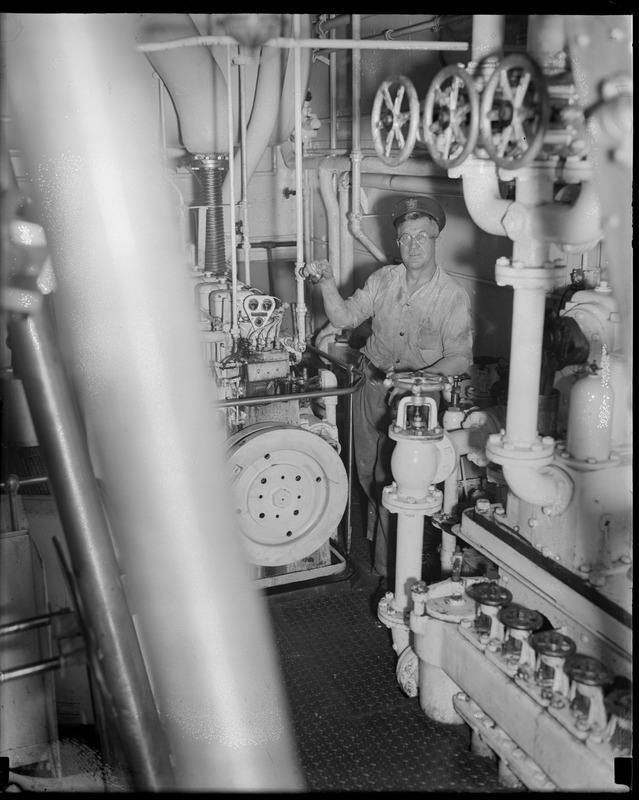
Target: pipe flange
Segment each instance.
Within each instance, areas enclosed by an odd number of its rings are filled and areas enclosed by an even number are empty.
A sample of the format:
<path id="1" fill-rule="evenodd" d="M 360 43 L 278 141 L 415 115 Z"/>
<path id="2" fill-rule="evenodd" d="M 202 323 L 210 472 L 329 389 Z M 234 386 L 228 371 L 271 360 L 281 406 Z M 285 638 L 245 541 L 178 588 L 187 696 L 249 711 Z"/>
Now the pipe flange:
<path id="1" fill-rule="evenodd" d="M 409 631 L 409 612 L 395 609 L 392 603 L 394 596 L 393 592 L 386 592 L 385 596 L 381 598 L 378 604 L 377 615 L 379 620 L 388 628 L 401 628 Z"/>
<path id="2" fill-rule="evenodd" d="M 551 290 L 565 283 L 566 271 L 566 263 L 557 264 L 550 262 L 538 267 L 526 267 L 522 262 L 516 261 L 512 262 L 503 256 L 497 260 L 495 267 L 495 280 L 498 286 L 509 286 L 515 289 L 538 289 Z"/>
<path id="3" fill-rule="evenodd" d="M 550 465 L 553 459 L 555 448 L 555 439 L 549 436 L 538 437 L 532 442 L 511 442 L 505 434 L 490 434 L 486 446 L 485 451 L 489 460 L 497 464 L 529 467 L 534 468 Z"/>
<path id="4" fill-rule="evenodd" d="M 384 487 L 382 495 L 382 502 L 383 506 L 393 513 L 409 512 L 409 515 L 426 515 L 430 516 L 442 509 L 443 501 L 443 493 L 439 490 L 435 488 L 430 489 L 425 497 L 420 498 L 404 497 L 400 496 L 397 491 L 397 486 L 394 482 L 391 486 Z"/>

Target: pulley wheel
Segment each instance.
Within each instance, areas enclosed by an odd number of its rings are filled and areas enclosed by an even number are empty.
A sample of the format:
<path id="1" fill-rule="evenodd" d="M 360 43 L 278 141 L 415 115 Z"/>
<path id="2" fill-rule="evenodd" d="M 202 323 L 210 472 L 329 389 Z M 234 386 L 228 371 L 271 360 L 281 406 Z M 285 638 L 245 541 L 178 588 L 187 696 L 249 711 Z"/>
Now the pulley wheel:
<path id="1" fill-rule="evenodd" d="M 265 566 L 280 566 L 297 561 L 313 553 L 334 533 L 346 506 L 348 487 L 347 474 L 340 457 L 330 444 L 316 434 L 290 425 L 257 426 L 245 428 L 243 436 L 235 435 L 228 456 L 234 507 L 248 558 L 254 564 Z"/>

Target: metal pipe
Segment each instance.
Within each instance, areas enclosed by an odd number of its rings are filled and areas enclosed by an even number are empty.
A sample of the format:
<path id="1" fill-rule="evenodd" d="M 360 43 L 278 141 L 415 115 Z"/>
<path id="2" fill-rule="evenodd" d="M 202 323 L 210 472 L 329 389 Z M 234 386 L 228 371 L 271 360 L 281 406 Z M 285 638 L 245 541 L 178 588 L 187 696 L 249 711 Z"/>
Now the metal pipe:
<path id="1" fill-rule="evenodd" d="M 329 117 L 330 121 L 329 136 L 330 149 L 333 150 L 337 148 L 337 56 L 336 52 L 331 52 L 329 56 Z M 330 35 L 331 40 L 335 40 L 335 31 L 333 29 Z"/>
<path id="2" fill-rule="evenodd" d="M 44 627 L 52 624 L 54 617 L 69 616 L 74 612 L 67 610 L 56 611 L 34 617 L 5 624 L 0 626 L 0 636 L 35 629 L 33 628 Z"/>
<path id="3" fill-rule="evenodd" d="M 8 83 L 30 173 L 44 178 L 33 183 L 34 206 L 45 223 L 59 287 L 54 299 L 66 366 L 72 375 L 96 467 L 108 497 L 119 560 L 136 607 L 136 623 L 157 704 L 170 745 L 170 757 L 163 760 L 147 726 L 142 739 L 165 768 L 172 763 L 179 788 L 202 791 L 298 791 L 304 788 L 268 612 L 246 561 L 226 485 L 223 430 L 210 401 L 216 390 L 201 359 L 201 342 L 193 311 L 193 288 L 182 266 L 184 251 L 155 137 L 156 97 L 149 89 L 148 65 L 136 49 L 135 14 L 16 14 L 22 33 L 9 54 Z M 114 604 L 110 596 L 97 609 Z"/>
<path id="4" fill-rule="evenodd" d="M 308 48 L 314 49 L 321 53 L 326 53 L 335 50 L 411 50 L 465 52 L 470 48 L 466 42 L 376 41 L 337 39 L 331 41 L 330 48 L 318 49 L 318 45 L 321 40 L 304 38 L 296 39 L 277 37 L 264 42 L 263 47 L 303 49 Z M 207 36 L 189 37 L 168 42 L 148 43 L 139 45 L 137 49 L 141 52 L 152 52 L 204 45 L 210 46 L 214 45 L 237 46 L 237 40 L 232 36 Z"/>
<path id="5" fill-rule="evenodd" d="M 66 654 L 5 670 L 0 670 L 0 683 L 35 675 L 40 674 L 72 664 L 80 663 L 78 656 L 84 657 L 85 653 L 84 648 L 78 648 Z"/>
<path id="6" fill-rule="evenodd" d="M 459 181 L 455 181 L 442 177 L 403 175 L 393 175 L 369 173 L 364 173 L 361 178 L 362 186 L 390 191 L 424 194 L 430 195 L 435 194 L 457 197 L 461 197 L 464 193 Z"/>
<path id="7" fill-rule="evenodd" d="M 379 34 L 372 35 L 364 38 L 364 40 L 368 40 L 375 39 L 381 36 L 388 40 L 394 39 L 398 36 L 402 36 L 409 35 L 426 30 L 432 30 L 437 31 L 441 28 L 454 23 L 468 18 L 469 15 L 459 15 L 445 19 L 440 16 L 436 16 L 427 21 L 395 29 L 388 29 Z"/>
<path id="8" fill-rule="evenodd" d="M 360 147 L 361 132 L 360 127 L 361 79 L 361 54 L 358 48 L 354 48 L 352 56 L 352 142 L 351 146 L 352 178 L 352 193 L 351 200 L 352 208 L 350 217 L 351 229 L 355 238 L 363 244 L 380 263 L 386 264 L 388 260 L 386 255 L 363 231 L 361 225 L 361 205 L 360 201 L 361 183 L 361 167 L 362 155 Z M 360 15 L 353 15 L 353 39 L 359 42 L 360 26 Z"/>
<path id="9" fill-rule="evenodd" d="M 235 349 L 239 340 L 240 332 L 238 321 L 237 298 L 237 258 L 235 202 L 235 192 L 234 137 L 233 132 L 234 128 L 232 91 L 227 91 L 227 114 L 228 132 L 231 149 L 229 160 L 229 168 L 225 184 L 228 188 L 229 196 L 229 230 L 231 250 L 231 313 L 232 319 L 230 332 L 233 342 L 233 348 Z M 226 50 L 226 62 L 228 79 L 230 84 L 232 72 L 231 47 Z"/>
<path id="10" fill-rule="evenodd" d="M 303 250 L 304 238 L 303 202 L 302 189 L 302 123 L 301 119 L 302 109 L 301 64 L 300 48 L 296 48 L 294 52 L 295 96 L 295 166 L 296 188 L 296 229 L 297 247 L 295 272 L 296 286 L 296 305 L 295 309 L 297 346 L 302 353 L 306 345 L 306 316 L 307 310 L 305 302 L 305 283 L 301 272 L 304 265 L 304 254 Z M 294 36 L 300 37 L 300 15 L 296 13 L 293 17 Z"/>
<path id="11" fill-rule="evenodd" d="M 341 263 L 340 240 L 340 210 L 333 183 L 335 172 L 325 167 L 320 162 L 319 175 L 319 183 L 320 193 L 326 210 L 328 238 L 328 259 L 334 270 L 337 285 L 340 286 Z"/>
<path id="12" fill-rule="evenodd" d="M 239 94 L 240 116 L 240 144 L 241 166 L 241 199 L 240 203 L 242 212 L 242 245 L 244 253 L 244 282 L 249 286 L 251 282 L 251 272 L 250 255 L 251 249 L 248 210 L 248 176 L 247 135 L 246 88 L 246 67 L 244 61 L 239 61 Z"/>
<path id="13" fill-rule="evenodd" d="M 503 48 L 505 29 L 505 15 L 472 15 L 472 50 L 471 61 L 477 64 L 481 62 L 490 63 L 490 67 L 494 68 L 503 55 Z"/>
<path id="14" fill-rule="evenodd" d="M 347 171 L 338 175 L 339 237 L 339 272 L 340 280 L 337 286 L 344 291 L 347 296 L 353 294 L 353 239 L 348 226 L 350 201 L 349 195 L 350 187 L 350 175 Z"/>
<path id="15" fill-rule="evenodd" d="M 76 402 L 67 381 L 60 355 L 55 346 L 56 336 L 45 308 L 36 315 L 10 314 L 9 332 L 13 354 L 28 398 L 32 416 L 74 568 L 82 605 L 81 613 L 93 639 L 87 643 L 99 685 L 108 687 L 109 701 L 135 786 L 147 790 L 156 790 L 173 785 L 168 747 L 161 727 L 138 639 L 120 577 L 120 572 L 82 427 L 76 413 Z"/>

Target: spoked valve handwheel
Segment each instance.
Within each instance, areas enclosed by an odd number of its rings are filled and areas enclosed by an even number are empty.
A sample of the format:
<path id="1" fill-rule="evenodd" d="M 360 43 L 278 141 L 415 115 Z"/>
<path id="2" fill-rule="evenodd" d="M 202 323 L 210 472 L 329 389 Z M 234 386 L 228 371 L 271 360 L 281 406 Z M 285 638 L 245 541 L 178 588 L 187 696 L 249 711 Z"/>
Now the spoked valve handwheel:
<path id="1" fill-rule="evenodd" d="M 480 109 L 480 129 L 483 146 L 498 166 L 507 169 L 516 169 L 529 165 L 540 152 L 548 123 L 549 111 L 549 98 L 544 77 L 540 69 L 529 56 L 522 54 L 513 54 L 504 58 L 491 76 L 482 93 Z"/>
<path id="2" fill-rule="evenodd" d="M 432 81 L 426 96 L 423 120 L 423 136 L 433 161 L 445 170 L 460 165 L 475 148 L 479 131 L 479 94 L 476 89 L 472 77 L 463 69 L 457 66 L 451 65 L 441 70 Z"/>
<path id="3" fill-rule="evenodd" d="M 389 166 L 397 166 L 407 160 L 415 145 L 420 118 L 419 100 L 413 83 L 407 78 L 401 75 L 393 75 L 383 82 L 376 93 L 371 115 L 371 127 L 374 146 L 378 157 Z"/>

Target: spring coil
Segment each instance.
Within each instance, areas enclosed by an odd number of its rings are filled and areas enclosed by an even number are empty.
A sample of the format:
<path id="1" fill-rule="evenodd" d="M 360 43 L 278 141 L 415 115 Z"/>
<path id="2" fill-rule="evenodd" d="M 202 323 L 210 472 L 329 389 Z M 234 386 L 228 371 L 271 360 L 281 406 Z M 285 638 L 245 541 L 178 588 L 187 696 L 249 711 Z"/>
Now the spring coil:
<path id="1" fill-rule="evenodd" d="M 226 169 L 226 160 L 218 160 L 206 159 L 199 162 L 198 167 L 201 177 L 202 205 L 207 206 L 206 215 L 205 254 L 205 270 L 219 276 L 225 275 L 227 270 L 226 263 L 224 225 L 222 199 L 222 190 Z"/>

